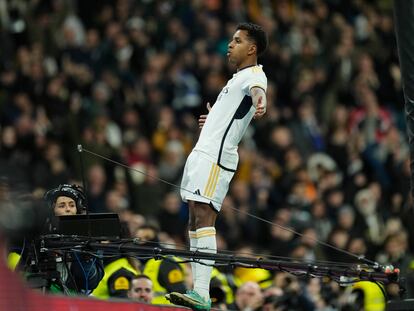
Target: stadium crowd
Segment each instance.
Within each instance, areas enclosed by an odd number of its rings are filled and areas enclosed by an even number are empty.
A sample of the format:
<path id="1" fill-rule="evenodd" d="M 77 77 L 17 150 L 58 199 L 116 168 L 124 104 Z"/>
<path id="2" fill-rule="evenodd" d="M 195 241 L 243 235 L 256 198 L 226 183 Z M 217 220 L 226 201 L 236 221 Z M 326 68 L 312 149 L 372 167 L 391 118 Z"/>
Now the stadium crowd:
<path id="1" fill-rule="evenodd" d="M 408 294 L 412 297 L 414 280 L 412 205 L 409 194 L 410 182 L 409 156 L 404 121 L 404 105 L 393 22 L 392 1 L 288 0 L 269 1 L 251 0 L 180 0 L 111 1 L 12 0 L 1 1 L 0 50 L 0 174 L 39 198 L 48 190 L 64 183 L 81 183 L 83 173 L 87 181 L 87 201 L 90 212 L 117 212 L 133 234 L 142 225 L 153 225 L 160 229 L 159 241 L 170 247 L 185 248 L 187 211 L 179 196 L 178 188 L 185 160 L 199 134 L 197 117 L 206 113 L 206 102 L 212 103 L 233 71 L 226 59 L 227 43 L 238 22 L 250 21 L 263 25 L 269 36 L 269 48 L 260 60 L 269 81 L 267 113 L 264 118 L 252 123 L 239 148 L 240 162 L 217 224 L 218 249 L 248 253 L 290 257 L 301 260 L 324 260 L 338 262 L 356 262 L 354 258 L 316 243 L 316 239 L 375 261 L 397 265 L 407 277 Z M 288 305 L 287 310 L 321 310 L 347 310 L 346 290 L 332 282 L 316 279 L 304 280 L 278 273 L 265 280 L 256 279 L 258 275 L 242 269 L 233 272 L 241 279 L 231 310 L 252 310 L 263 305 L 263 310 L 286 310 L 279 306 Z M 139 171 L 134 171 L 84 152 L 81 168 L 77 144 L 90 151 L 120 162 Z M 277 226 L 265 225 L 245 213 L 250 213 L 302 233 L 302 238 Z M 398 288 L 388 287 L 388 297 L 398 297 Z M 247 302 L 256 301 L 254 306 L 242 305 Z"/>

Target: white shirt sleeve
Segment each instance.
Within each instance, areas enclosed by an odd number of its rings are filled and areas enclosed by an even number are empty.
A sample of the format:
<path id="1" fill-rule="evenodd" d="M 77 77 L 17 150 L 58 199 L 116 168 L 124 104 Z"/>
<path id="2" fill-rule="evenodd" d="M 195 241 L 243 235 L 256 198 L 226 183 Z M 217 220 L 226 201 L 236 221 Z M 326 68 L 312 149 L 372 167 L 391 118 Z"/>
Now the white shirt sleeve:
<path id="1" fill-rule="evenodd" d="M 251 72 L 243 85 L 243 91 L 246 95 L 251 96 L 250 92 L 253 87 L 257 87 L 262 88 L 266 93 L 267 87 L 267 79 L 265 74 L 262 71 L 258 72 Z"/>

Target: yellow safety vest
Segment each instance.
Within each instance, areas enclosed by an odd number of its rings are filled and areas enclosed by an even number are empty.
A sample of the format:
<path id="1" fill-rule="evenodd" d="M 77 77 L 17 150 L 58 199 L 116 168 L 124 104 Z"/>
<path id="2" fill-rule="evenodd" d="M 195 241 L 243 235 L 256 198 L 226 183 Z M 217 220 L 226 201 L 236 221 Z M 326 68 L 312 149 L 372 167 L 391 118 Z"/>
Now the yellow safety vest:
<path id="1" fill-rule="evenodd" d="M 151 302 L 153 304 L 172 304 L 165 298 L 165 294 L 167 294 L 167 289 L 162 286 L 158 281 L 158 277 L 161 264 L 163 260 L 157 260 L 153 258 L 146 262 L 144 269 L 142 273 L 150 278 L 153 284 L 153 298 Z M 184 265 L 179 263 L 181 270 L 174 270 L 170 271 L 167 277 L 171 283 L 174 283 L 184 281 L 185 273 L 184 274 L 185 269 Z M 173 258 L 177 260 L 177 258 Z"/>
<path id="2" fill-rule="evenodd" d="M 108 284 L 107 282 L 111 275 L 120 269 L 123 268 L 131 272 L 136 275 L 140 274 L 139 273 L 129 262 L 127 258 L 121 258 L 119 259 L 114 261 L 105 266 L 104 271 L 105 272 L 104 276 L 96 288 L 92 291 L 92 296 L 99 298 L 105 299 L 110 297 L 109 293 Z M 128 285 L 129 287 L 129 282 Z M 129 289 L 128 287 L 127 290 Z"/>
<path id="3" fill-rule="evenodd" d="M 381 311 L 385 310 L 386 305 L 384 296 L 381 290 L 378 285 L 372 282 L 366 281 L 362 281 L 356 283 L 352 286 L 353 290 L 362 290 L 364 297 L 364 311 Z"/>
<path id="4" fill-rule="evenodd" d="M 19 254 L 15 252 L 11 252 L 8 254 L 7 261 L 7 266 L 8 266 L 10 270 L 14 271 L 16 268 L 19 262 L 21 257 L 20 254 Z"/>
<path id="5" fill-rule="evenodd" d="M 266 289 L 272 285 L 272 275 L 270 271 L 264 269 L 258 268 L 254 268 L 236 267 L 234 270 L 234 281 L 236 286 L 239 287 L 246 282 L 250 281 L 257 282 L 262 289 Z"/>
<path id="6" fill-rule="evenodd" d="M 225 275 L 218 270 L 217 268 L 213 268 L 211 276 L 211 279 L 216 278 L 220 281 L 222 289 L 223 290 L 225 294 L 226 304 L 232 304 L 234 301 L 234 296 L 232 288 L 230 287 L 227 279 Z"/>

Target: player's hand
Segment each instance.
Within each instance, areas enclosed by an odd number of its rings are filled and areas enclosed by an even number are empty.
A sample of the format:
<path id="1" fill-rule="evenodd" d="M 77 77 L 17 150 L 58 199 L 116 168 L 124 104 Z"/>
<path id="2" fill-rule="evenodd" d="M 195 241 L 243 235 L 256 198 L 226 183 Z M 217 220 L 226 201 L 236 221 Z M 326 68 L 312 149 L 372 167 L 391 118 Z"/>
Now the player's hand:
<path id="1" fill-rule="evenodd" d="M 200 115 L 200 116 L 198 121 L 199 125 L 200 130 L 204 125 L 207 118 L 208 114 L 204 114 L 206 115 Z M 209 102 L 208 102 L 206 106 L 209 113 L 211 109 L 212 109 Z"/>
<path id="2" fill-rule="evenodd" d="M 257 104 L 256 111 L 254 115 L 254 119 L 258 119 L 262 117 L 266 112 L 266 107 L 262 99 L 262 97 L 260 97 Z"/>

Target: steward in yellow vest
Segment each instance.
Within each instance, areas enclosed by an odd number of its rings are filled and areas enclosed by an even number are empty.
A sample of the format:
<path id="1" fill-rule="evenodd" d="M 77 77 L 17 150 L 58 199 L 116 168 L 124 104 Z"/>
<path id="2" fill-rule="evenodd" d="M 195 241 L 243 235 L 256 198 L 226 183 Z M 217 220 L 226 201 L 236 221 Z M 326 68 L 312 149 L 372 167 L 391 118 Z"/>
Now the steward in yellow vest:
<path id="1" fill-rule="evenodd" d="M 363 308 L 360 310 L 369 311 L 381 311 L 385 310 L 386 306 L 385 298 L 383 293 L 380 287 L 376 283 L 367 281 L 356 282 L 352 287 L 352 291 L 359 294 L 358 300 L 362 302 Z"/>
<path id="2" fill-rule="evenodd" d="M 140 260 L 142 266 L 141 270 L 143 274 L 148 276 L 153 283 L 153 288 L 154 296 L 153 294 L 152 304 L 172 304 L 163 297 L 169 292 L 176 292 L 185 293 L 186 289 L 185 280 L 185 265 L 177 263 L 181 260 L 176 257 L 169 256 L 166 258 L 158 260 L 153 258 L 146 260 Z M 155 226 L 145 225 L 139 228 L 138 228 L 134 235 L 140 245 L 150 247 L 159 247 L 158 230 Z"/>
<path id="3" fill-rule="evenodd" d="M 238 288 L 243 284 L 249 281 L 258 283 L 261 289 L 265 289 L 271 286 L 273 280 L 273 276 L 271 272 L 267 270 L 259 268 L 254 268 L 236 267 L 234 270 L 234 285 Z"/>
<path id="4" fill-rule="evenodd" d="M 164 296 L 169 292 L 175 291 L 176 292 L 186 292 L 185 277 L 185 272 L 184 267 L 176 262 L 180 259 L 172 257 L 167 257 L 169 258 L 159 260 L 149 259 L 145 264 L 142 272 L 150 278 L 153 283 L 153 295 L 152 304 L 171 304 Z"/>
<path id="5" fill-rule="evenodd" d="M 224 303 L 228 306 L 234 302 L 234 295 L 233 290 L 226 274 L 220 271 L 216 268 L 213 268 L 211 276 L 210 291 L 210 296 L 213 304 Z"/>
<path id="6" fill-rule="evenodd" d="M 15 252 L 11 252 L 8 254 L 7 261 L 7 265 L 10 270 L 14 271 L 19 263 L 21 258 L 20 254 L 19 254 Z"/>
<path id="7" fill-rule="evenodd" d="M 104 276 L 99 283 L 92 293 L 94 297 L 105 299 L 111 297 L 127 298 L 127 294 L 130 287 L 132 278 L 139 274 L 138 269 L 125 257 L 120 257 L 122 258 L 113 259 L 110 261 L 104 261 Z"/>

